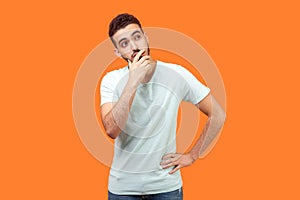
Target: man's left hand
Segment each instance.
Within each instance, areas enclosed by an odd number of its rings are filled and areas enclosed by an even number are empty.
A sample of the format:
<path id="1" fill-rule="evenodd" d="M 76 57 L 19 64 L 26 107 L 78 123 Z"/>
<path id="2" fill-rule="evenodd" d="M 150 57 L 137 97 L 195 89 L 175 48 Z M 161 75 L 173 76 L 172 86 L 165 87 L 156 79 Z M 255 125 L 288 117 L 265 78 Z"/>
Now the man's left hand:
<path id="1" fill-rule="evenodd" d="M 176 153 L 172 154 L 167 154 L 163 156 L 162 161 L 160 164 L 164 170 L 165 169 L 170 167 L 174 167 L 173 168 L 169 173 L 169 174 L 173 174 L 174 173 L 181 168 L 191 165 L 195 160 L 192 158 L 191 154 L 187 153 L 188 154 L 181 154 Z"/>

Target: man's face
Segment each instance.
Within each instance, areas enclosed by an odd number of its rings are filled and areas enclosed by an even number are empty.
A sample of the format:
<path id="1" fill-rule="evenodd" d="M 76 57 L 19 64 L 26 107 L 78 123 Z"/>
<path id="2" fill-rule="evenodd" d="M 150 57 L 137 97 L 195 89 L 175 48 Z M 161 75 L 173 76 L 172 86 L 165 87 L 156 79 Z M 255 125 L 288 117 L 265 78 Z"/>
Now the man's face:
<path id="1" fill-rule="evenodd" d="M 114 40 L 116 47 L 115 51 L 118 55 L 122 57 L 127 61 L 129 60 L 132 61 L 137 52 L 143 49 L 145 49 L 145 53 L 143 53 L 143 57 L 145 55 L 149 55 L 149 49 L 148 42 L 147 38 L 141 29 L 137 24 L 130 24 L 124 28 L 119 30 L 113 35 L 112 39 Z"/>

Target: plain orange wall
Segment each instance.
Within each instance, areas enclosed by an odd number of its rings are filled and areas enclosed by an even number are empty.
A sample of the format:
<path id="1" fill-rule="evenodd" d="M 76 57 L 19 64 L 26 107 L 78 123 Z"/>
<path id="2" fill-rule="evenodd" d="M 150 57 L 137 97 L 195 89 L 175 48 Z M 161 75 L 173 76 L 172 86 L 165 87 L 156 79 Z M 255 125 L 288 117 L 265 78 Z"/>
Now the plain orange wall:
<path id="1" fill-rule="evenodd" d="M 224 81 L 227 97 L 227 120 L 220 139 L 213 151 L 209 156 L 182 170 L 185 200 L 207 199 L 211 200 L 228 199 L 234 200 L 247 199 L 300 199 L 299 188 L 299 130 L 298 126 L 299 100 L 298 90 L 299 82 L 299 4 L 294 1 L 248 1 L 177 1 L 163 0 L 143 1 L 127 0 L 99 1 L 18 1 L 2 2 L 0 9 L 1 29 L 0 33 L 1 61 L 0 85 L 1 89 L 1 107 L 0 146 L 1 150 L 0 199 L 106 199 L 108 170 L 87 151 L 81 142 L 76 131 L 72 114 L 72 90 L 77 71 L 84 59 L 94 47 L 107 38 L 107 28 L 110 21 L 117 13 L 126 12 L 135 14 L 146 27 L 163 27 L 176 30 L 191 37 L 206 49 L 217 65 Z"/>

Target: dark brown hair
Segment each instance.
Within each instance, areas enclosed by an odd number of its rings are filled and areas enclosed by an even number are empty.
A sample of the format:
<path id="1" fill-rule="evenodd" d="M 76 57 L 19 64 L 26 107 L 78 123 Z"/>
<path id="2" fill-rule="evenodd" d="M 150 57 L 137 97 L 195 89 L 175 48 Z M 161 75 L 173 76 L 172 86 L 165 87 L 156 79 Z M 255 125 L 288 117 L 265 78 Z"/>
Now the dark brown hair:
<path id="1" fill-rule="evenodd" d="M 109 36 L 114 44 L 114 41 L 112 40 L 112 36 L 119 30 L 126 27 L 127 25 L 132 24 L 137 24 L 142 30 L 141 24 L 138 19 L 134 16 L 130 14 L 126 13 L 125 13 L 117 15 L 110 23 L 109 26 Z"/>

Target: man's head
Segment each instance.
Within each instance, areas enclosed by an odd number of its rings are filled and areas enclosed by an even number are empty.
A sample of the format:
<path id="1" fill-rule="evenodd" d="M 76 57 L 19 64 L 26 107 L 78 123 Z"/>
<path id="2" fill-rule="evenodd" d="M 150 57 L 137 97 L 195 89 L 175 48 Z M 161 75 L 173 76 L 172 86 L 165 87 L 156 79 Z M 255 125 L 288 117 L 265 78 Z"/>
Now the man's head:
<path id="1" fill-rule="evenodd" d="M 128 61 L 128 59 L 132 61 L 137 52 L 145 48 L 145 53 L 142 55 L 149 55 L 150 52 L 148 43 L 148 39 L 143 31 L 140 23 L 138 19 L 132 15 L 125 13 L 117 16 L 112 20 L 109 26 L 109 35 L 115 47 L 115 51 L 116 55 L 121 57 Z"/>

